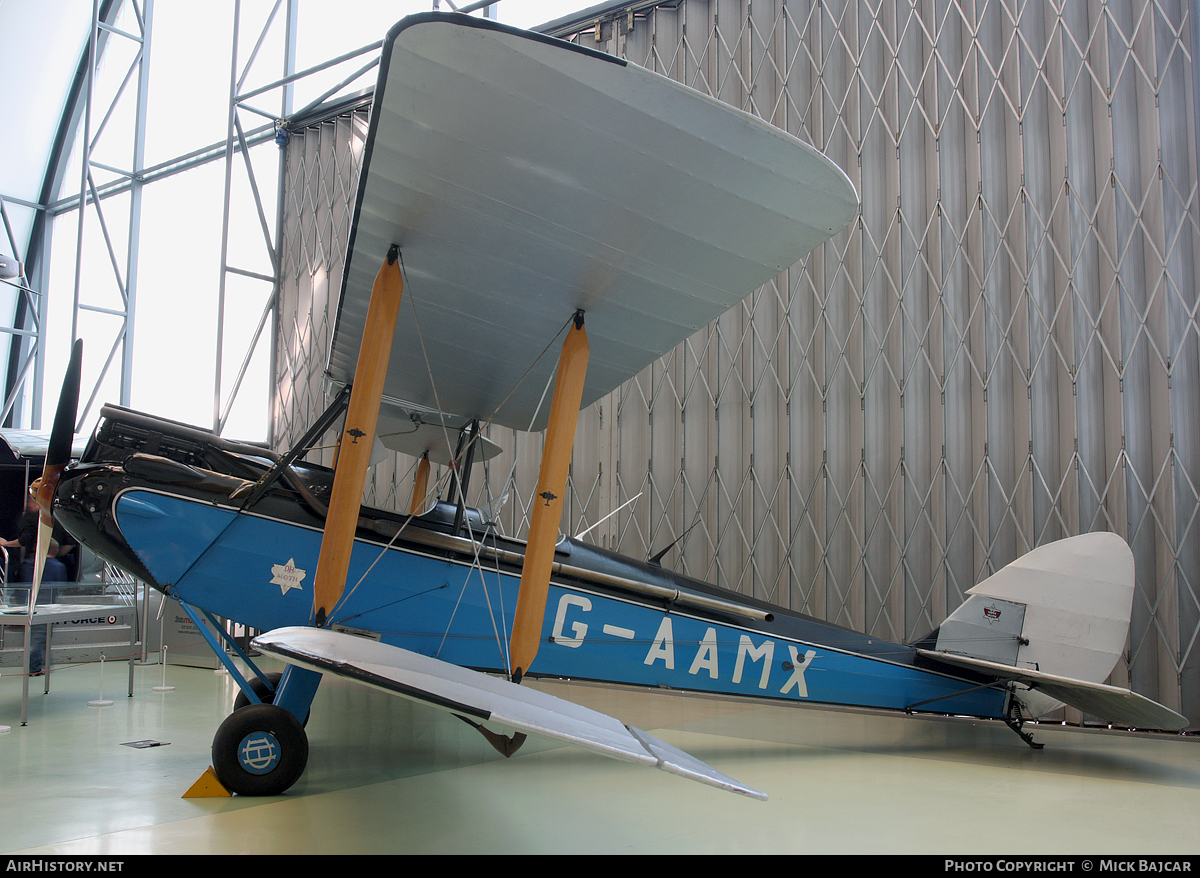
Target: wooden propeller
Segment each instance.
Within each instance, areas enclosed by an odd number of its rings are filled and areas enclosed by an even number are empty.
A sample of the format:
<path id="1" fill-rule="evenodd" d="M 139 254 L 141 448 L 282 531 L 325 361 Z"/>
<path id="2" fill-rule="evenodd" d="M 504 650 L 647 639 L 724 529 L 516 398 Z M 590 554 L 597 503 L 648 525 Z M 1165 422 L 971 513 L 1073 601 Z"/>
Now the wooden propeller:
<path id="1" fill-rule="evenodd" d="M 70 461 L 80 391 L 83 341 L 77 338 L 74 344 L 59 399 L 46 454 L 42 476 L 32 485 L 40 511 L 33 579 L 29 603 L 29 613 L 32 618 L 41 583 L 53 530 L 53 521 L 51 508 L 56 487 L 63 472 Z"/>
<path id="2" fill-rule="evenodd" d="M 403 281 L 398 248 L 393 245 L 374 282 L 362 341 L 339 449 L 333 484 L 314 583 L 314 622 L 323 628 L 344 591 L 367 471 L 377 428 L 379 410 L 403 289 Z"/>

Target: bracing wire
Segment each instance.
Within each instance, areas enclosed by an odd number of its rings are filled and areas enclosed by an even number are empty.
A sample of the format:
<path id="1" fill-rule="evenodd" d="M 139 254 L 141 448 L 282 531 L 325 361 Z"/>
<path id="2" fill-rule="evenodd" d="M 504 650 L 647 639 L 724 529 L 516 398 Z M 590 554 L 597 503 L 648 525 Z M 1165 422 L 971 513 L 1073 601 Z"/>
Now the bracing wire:
<path id="1" fill-rule="evenodd" d="M 465 520 L 468 538 L 474 548 L 471 569 L 478 570 L 487 608 L 500 649 L 503 665 L 511 674 L 508 640 L 498 562 L 494 565 L 500 602 L 498 627 L 480 557 L 486 533 L 477 542 L 468 516 Z M 498 413 L 575 318 L 573 314 L 547 343 L 493 411 L 474 431 L 470 441 L 476 442 Z M 402 252 L 399 257 L 405 287 L 411 291 L 408 298 L 413 315 L 414 324 L 438 412 L 443 410 L 416 307 L 416 298 L 413 294 Z M 397 540 L 414 516 L 410 513 L 367 569 L 337 603 L 330 615 L 342 608 Z M 447 638 L 471 577 L 467 575 L 436 653 L 440 654 Z M 526 432 L 531 432 L 554 380 L 554 373 L 551 371 Z M 462 492 L 461 479 L 453 479 L 453 466 L 447 469 L 446 478 L 452 480 L 457 494 L 456 501 L 465 506 L 466 499 Z M 523 437 L 515 450 L 513 465 L 503 484 L 506 489 L 514 482 L 517 462 Z M 448 430 L 443 419 L 440 425 L 447 448 L 452 448 Z M 404 481 L 412 471 L 411 467 L 403 477 Z M 440 478 L 435 489 L 440 494 Z"/>

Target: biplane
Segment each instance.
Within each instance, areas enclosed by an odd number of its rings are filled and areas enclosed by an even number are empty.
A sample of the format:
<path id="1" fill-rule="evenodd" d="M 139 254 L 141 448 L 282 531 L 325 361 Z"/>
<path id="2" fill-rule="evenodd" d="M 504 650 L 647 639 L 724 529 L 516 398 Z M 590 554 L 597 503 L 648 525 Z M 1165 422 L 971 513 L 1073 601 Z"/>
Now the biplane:
<path id="1" fill-rule="evenodd" d="M 1182 729 L 1184 717 L 1131 691 L 1105 684 L 1125 644 L 1133 592 L 1133 555 L 1118 536 L 1094 532 L 1038 548 L 979 584 L 942 625 L 918 643 L 895 644 L 737 594 L 558 533 L 578 411 L 627 380 L 855 220 L 859 201 L 848 176 L 815 149 L 756 118 L 614 56 L 485 20 L 430 12 L 397 23 L 383 45 L 327 368 L 334 401 L 287 454 L 119 407 L 108 406 L 79 463 L 53 441 L 40 491 L 45 529 L 53 516 L 93 551 L 183 604 L 238 682 L 238 703 L 213 738 L 213 765 L 221 784 L 240 795 L 275 795 L 287 790 L 305 769 L 308 747 L 304 724 L 323 674 L 332 674 L 452 712 L 479 728 L 502 753 L 511 754 L 527 734 L 545 735 L 754 797 L 766 797 L 639 729 L 520 684 L 530 677 L 569 678 L 769 699 L 977 716 L 1005 721 L 1033 746 L 1021 723 L 1060 702 L 1137 728 Z M 546 434 L 527 540 L 501 533 L 489 513 L 466 504 L 472 466 L 499 451 L 481 432 L 489 424 Z M 364 507 L 360 500 L 375 438 L 420 460 L 411 507 L 405 513 Z M 287 663 L 282 675 L 264 675 L 224 632 L 218 617 L 261 631 L 255 649 Z M 54 431 L 70 433 L 80 365 L 77 346 Z M 333 428 L 341 435 L 334 468 L 304 461 L 307 450 Z M 446 495 L 425 500 L 430 462 L 447 465 Z M 244 675 L 229 654 L 235 651 L 254 672 Z"/>

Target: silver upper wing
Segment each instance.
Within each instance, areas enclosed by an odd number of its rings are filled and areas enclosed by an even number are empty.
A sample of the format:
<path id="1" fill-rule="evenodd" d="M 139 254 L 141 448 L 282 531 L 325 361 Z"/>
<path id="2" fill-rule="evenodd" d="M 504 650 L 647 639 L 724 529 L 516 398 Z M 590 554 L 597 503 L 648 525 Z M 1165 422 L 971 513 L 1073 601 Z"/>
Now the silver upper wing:
<path id="1" fill-rule="evenodd" d="M 584 407 L 627 380 L 846 226 L 858 213 L 858 197 L 845 174 L 815 149 L 761 120 L 638 66 L 575 45 L 468 16 L 427 12 L 401 21 L 384 42 L 328 367 L 334 382 L 350 382 L 358 355 L 372 282 L 393 242 L 401 249 L 406 283 L 385 390 L 387 397 L 426 408 L 521 429 L 544 427 L 549 407 L 538 403 L 556 365 L 557 349 L 535 362 L 578 308 L 584 310 L 591 351 L 583 400 Z"/>

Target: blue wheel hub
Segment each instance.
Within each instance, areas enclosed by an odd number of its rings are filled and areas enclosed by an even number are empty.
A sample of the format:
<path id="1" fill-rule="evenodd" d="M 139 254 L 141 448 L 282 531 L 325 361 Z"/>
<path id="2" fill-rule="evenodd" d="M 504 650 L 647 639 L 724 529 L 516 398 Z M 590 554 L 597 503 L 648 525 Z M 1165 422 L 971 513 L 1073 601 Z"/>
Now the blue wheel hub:
<path id="1" fill-rule="evenodd" d="M 282 755 L 280 744 L 273 734 L 263 731 L 255 731 L 245 736 L 237 748 L 237 758 L 240 765 L 246 772 L 256 775 L 263 775 L 272 771 L 280 762 Z"/>

